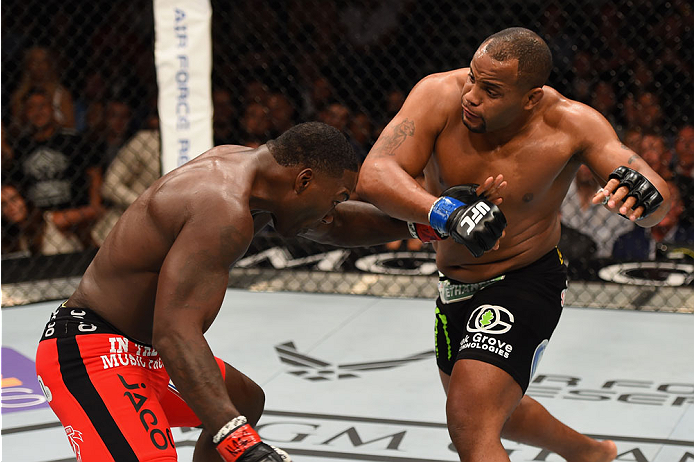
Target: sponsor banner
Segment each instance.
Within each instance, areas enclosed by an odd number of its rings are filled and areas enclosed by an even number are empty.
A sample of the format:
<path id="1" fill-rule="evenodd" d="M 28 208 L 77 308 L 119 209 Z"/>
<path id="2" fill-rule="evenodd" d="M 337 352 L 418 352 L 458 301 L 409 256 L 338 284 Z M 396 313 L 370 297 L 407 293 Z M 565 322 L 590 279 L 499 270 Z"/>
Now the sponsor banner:
<path id="1" fill-rule="evenodd" d="M 376 274 L 407 275 L 420 275 L 427 276 L 436 274 L 435 253 L 429 245 L 425 245 L 420 251 L 413 252 L 388 250 L 385 246 L 341 248 L 324 245 L 303 239 L 281 239 L 270 233 L 264 233 L 254 240 L 245 256 L 236 263 L 235 268 L 308 269 L 331 272 L 358 272 Z M 681 259 L 664 260 L 669 256 L 662 255 L 663 260 L 648 262 L 622 262 L 606 259 L 585 260 L 579 263 L 569 263 L 570 280 L 579 281 L 600 281 L 639 286 L 665 287 L 694 286 L 694 259 L 685 256 Z"/>
<path id="2" fill-rule="evenodd" d="M 658 406 L 684 408 L 694 404 L 694 382 L 659 382 L 651 380 L 617 378 L 619 377 L 599 379 L 555 374 L 539 374 L 531 380 L 527 391 L 528 395 L 538 399 L 544 398 L 601 403 L 613 402 L 651 407 Z"/>
<path id="3" fill-rule="evenodd" d="M 154 0 L 155 36 L 155 59 L 158 87 L 158 106 L 160 121 L 162 156 L 162 173 L 165 174 L 212 147 L 211 56 L 211 8 L 208 0 L 201 0 L 193 2 L 185 0 Z"/>
<path id="4" fill-rule="evenodd" d="M 36 374 L 35 362 L 16 351 L 7 347 L 2 347 L 1 355 L 2 363 L 2 389 L 1 393 L 2 413 L 7 413 L 48 407 L 45 397 L 41 390 Z"/>

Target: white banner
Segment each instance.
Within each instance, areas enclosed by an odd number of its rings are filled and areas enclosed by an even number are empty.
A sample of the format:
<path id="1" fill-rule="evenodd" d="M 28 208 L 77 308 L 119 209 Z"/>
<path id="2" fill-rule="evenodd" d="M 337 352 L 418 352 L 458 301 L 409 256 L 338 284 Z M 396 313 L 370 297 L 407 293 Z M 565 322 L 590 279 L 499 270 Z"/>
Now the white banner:
<path id="1" fill-rule="evenodd" d="M 155 59 L 158 87 L 158 108 L 160 120 L 162 151 L 162 173 L 163 175 L 213 147 L 212 121 L 211 76 L 211 8 L 209 0 L 154 0 L 155 38 Z"/>

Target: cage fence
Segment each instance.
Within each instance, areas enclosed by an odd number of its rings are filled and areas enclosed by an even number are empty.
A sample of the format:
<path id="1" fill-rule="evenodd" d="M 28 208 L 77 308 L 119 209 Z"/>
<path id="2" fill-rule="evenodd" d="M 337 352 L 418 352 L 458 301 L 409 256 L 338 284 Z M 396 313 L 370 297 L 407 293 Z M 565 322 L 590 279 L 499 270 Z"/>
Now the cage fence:
<path id="1" fill-rule="evenodd" d="M 563 232 L 559 247 L 567 261 L 571 282 L 566 302 L 572 306 L 694 312 L 694 154 L 692 141 L 694 10 L 687 0 L 543 1 L 362 0 L 212 1 L 212 88 L 214 144 L 258 146 L 300 121 L 320 120 L 342 130 L 362 159 L 413 86 L 426 75 L 466 66 L 483 38 L 506 27 L 523 26 L 540 33 L 552 49 L 554 65 L 549 84 L 568 97 L 594 107 L 609 120 L 623 143 L 638 153 L 672 185 L 677 197 L 670 228 L 644 231 L 621 219 L 590 221 L 571 192 L 562 209 Z M 160 144 L 154 48 L 153 7 L 151 1 L 6 0 L 2 4 L 2 307 L 67 297 L 117 219 L 134 199 L 160 176 Z M 410 240 L 366 248 L 337 248 L 299 238 L 286 240 L 269 230 L 258 235 L 247 253 L 231 271 L 230 286 L 252 290 L 277 290 L 433 298 L 438 293 L 433 248 Z M 49 122 L 57 127 L 48 137 L 42 129 Z M 23 204 L 24 214 L 15 211 L 18 202 Z"/>

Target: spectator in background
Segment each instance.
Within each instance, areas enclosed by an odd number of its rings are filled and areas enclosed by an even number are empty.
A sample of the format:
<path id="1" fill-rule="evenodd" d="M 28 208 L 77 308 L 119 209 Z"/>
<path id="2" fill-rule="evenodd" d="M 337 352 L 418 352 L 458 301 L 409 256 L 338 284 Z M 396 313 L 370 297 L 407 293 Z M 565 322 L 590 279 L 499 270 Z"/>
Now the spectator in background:
<path id="1" fill-rule="evenodd" d="M 611 82 L 606 80 L 599 80 L 594 85 L 590 94 L 590 106 L 599 111 L 610 123 L 620 137 L 621 137 L 623 131 L 617 116 L 617 100 L 615 91 Z"/>
<path id="2" fill-rule="evenodd" d="M 361 162 L 364 160 L 368 152 L 354 137 L 349 129 L 349 126 L 351 122 L 351 111 L 346 105 L 338 102 L 331 102 L 320 115 L 320 121 L 340 130 L 345 136 L 357 155 Z"/>
<path id="3" fill-rule="evenodd" d="M 384 104 L 385 112 L 380 115 L 379 120 L 373 134 L 373 138 L 377 139 L 383 129 L 398 112 L 404 103 L 406 96 L 404 92 L 398 89 L 391 89 L 386 95 Z"/>
<path id="4" fill-rule="evenodd" d="M 678 187 L 685 208 L 680 219 L 689 226 L 694 224 L 694 125 L 685 125 L 679 129 L 674 146 L 674 180 Z"/>
<path id="5" fill-rule="evenodd" d="M 104 174 L 104 179 L 101 191 L 103 198 L 108 205 L 104 214 L 93 228 L 92 238 L 99 247 L 127 207 L 157 179 L 161 176 L 160 155 L 160 133 L 153 120 L 147 122 L 148 127 L 139 131 L 120 149 Z M 155 114 L 149 118 L 159 121 Z"/>
<path id="6" fill-rule="evenodd" d="M 275 92 L 270 94 L 267 100 L 267 104 L 271 125 L 271 137 L 276 138 L 290 128 L 296 124 L 294 107 L 288 98 L 280 92 Z"/>
<path id="7" fill-rule="evenodd" d="M 636 226 L 629 232 L 619 237 L 614 244 L 613 256 L 620 260 L 644 261 L 656 259 L 657 251 L 659 244 L 682 244 L 690 246 L 694 245 L 694 226 L 690 223 L 681 221 L 681 217 L 684 211 L 684 206 L 677 185 L 673 182 L 668 182 L 671 196 L 671 208 L 661 222 L 651 228 L 644 228 Z"/>
<path id="8" fill-rule="evenodd" d="M 303 121 L 314 121 L 320 119 L 320 115 L 334 98 L 335 94 L 333 87 L 330 82 L 326 77 L 319 75 L 310 80 L 308 84 L 303 87 L 301 92 L 302 104 L 302 113 L 301 117 Z"/>
<path id="9" fill-rule="evenodd" d="M 622 135 L 622 140 L 623 144 L 634 152 L 639 153 L 641 148 L 642 135 L 639 129 L 633 127 L 625 130 Z"/>
<path id="10" fill-rule="evenodd" d="M 257 103 L 265 105 L 267 99 L 269 95 L 269 91 L 267 87 L 264 83 L 259 80 L 250 80 L 246 85 L 244 89 L 243 99 L 246 106 L 250 105 L 252 103 Z"/>
<path id="11" fill-rule="evenodd" d="M 63 86 L 58 77 L 56 70 L 57 64 L 56 59 L 47 48 L 36 46 L 30 48 L 26 51 L 23 66 L 23 71 L 19 85 L 11 97 L 11 104 L 13 120 L 17 127 L 23 127 L 26 121 L 24 108 L 22 106 L 28 95 L 34 89 L 40 89 L 47 95 L 55 122 L 60 126 L 67 128 L 75 128 L 75 117 L 72 97 L 69 91 Z"/>
<path id="12" fill-rule="evenodd" d="M 632 93 L 628 93 L 623 99 L 621 105 L 621 112 L 622 110 L 621 118 L 624 122 L 624 130 L 623 137 L 628 132 L 637 132 L 640 136 L 641 130 L 638 123 L 636 104 L 636 98 Z M 636 147 L 640 146 L 640 139 L 636 145 Z"/>
<path id="13" fill-rule="evenodd" d="M 592 199 L 597 191 L 599 186 L 590 169 L 585 165 L 581 165 L 561 206 L 561 214 L 562 234 L 559 247 L 571 265 L 575 265 L 578 259 L 610 258 L 613 245 L 618 237 L 632 229 L 633 223 L 611 212 L 601 204 L 592 204 Z M 594 254 L 587 251 L 594 248 Z"/>
<path id="14" fill-rule="evenodd" d="M 580 51 L 575 54 L 572 65 L 573 77 L 570 83 L 569 94 L 572 98 L 589 105 L 591 98 L 591 90 L 593 85 L 595 68 L 592 62 L 591 55 L 588 51 Z"/>
<path id="15" fill-rule="evenodd" d="M 22 196 L 18 187 L 11 183 L 4 183 L 1 188 L 2 242 L 2 255 L 17 254 L 17 256 L 36 255 L 50 255 L 77 252 L 85 248 L 77 235 L 67 230 L 62 230 L 57 227 L 51 217 L 51 212 L 43 212 Z"/>
<path id="16" fill-rule="evenodd" d="M 105 130 L 99 140 L 100 142 L 101 157 L 103 165 L 104 171 L 114 158 L 120 149 L 130 137 L 131 133 L 131 129 L 132 111 L 130 105 L 123 99 L 117 99 L 113 98 L 108 101 L 106 105 L 105 124 Z"/>
<path id="17" fill-rule="evenodd" d="M 637 96 L 647 91 L 645 90 L 653 88 L 655 80 L 654 74 L 652 68 L 642 59 L 637 59 L 630 67 L 628 86 L 636 96 Z"/>
<path id="18" fill-rule="evenodd" d="M 238 130 L 236 124 L 236 109 L 233 103 L 231 94 L 228 90 L 220 88 L 215 88 L 212 93 L 213 111 L 213 140 L 215 146 L 229 144 L 234 144 L 238 142 Z"/>
<path id="19" fill-rule="evenodd" d="M 348 124 L 348 129 L 349 139 L 353 141 L 356 147 L 355 151 L 359 157 L 361 163 L 362 162 L 374 143 L 373 132 L 373 125 L 369 116 L 363 112 L 356 112 Z"/>
<path id="20" fill-rule="evenodd" d="M 103 75 L 100 70 L 95 70 L 87 74 L 84 80 L 84 85 L 75 102 L 75 108 L 76 130 L 81 133 L 94 129 L 99 129 L 103 127 L 105 102 L 106 98 L 106 83 Z"/>
<path id="21" fill-rule="evenodd" d="M 4 182 L 7 172 L 10 167 L 14 157 L 14 152 L 12 147 L 10 143 L 8 142 L 7 137 L 8 135 L 4 123 L 0 127 L 1 164 L 2 174 L 2 178 Z"/>
<path id="22" fill-rule="evenodd" d="M 256 102 L 252 102 L 246 106 L 241 122 L 241 137 L 240 144 L 255 148 L 265 143 L 270 137 L 270 133 L 271 123 L 267 107 L 260 103 Z"/>
<path id="23" fill-rule="evenodd" d="M 78 235 L 85 247 L 92 246 L 90 235 L 90 228 L 102 212 L 100 189 L 102 177 L 99 159 L 94 157 L 92 149 L 86 147 L 80 137 L 60 126 L 54 118 L 54 113 L 49 94 L 40 89 L 33 89 L 27 95 L 24 102 L 25 116 L 28 121 L 28 135 L 19 139 L 14 147 L 14 158 L 11 164 L 9 175 L 27 193 L 26 198 L 43 212 L 52 212 L 49 219 L 63 232 L 72 232 Z"/>
<path id="24" fill-rule="evenodd" d="M 672 170 L 672 153 L 667 147 L 665 139 L 663 135 L 652 133 L 647 133 L 642 136 L 640 149 L 635 151 L 640 154 L 643 159 L 648 163 L 650 167 L 660 175 L 664 180 L 671 180 L 674 174 Z"/>
<path id="25" fill-rule="evenodd" d="M 339 130 L 344 133 L 346 132 L 347 125 L 350 119 L 350 109 L 345 105 L 338 102 L 331 102 L 319 115 L 319 120 Z"/>
<path id="26" fill-rule="evenodd" d="M 345 38 L 349 41 L 357 53 L 367 53 L 380 46 L 388 44 L 400 24 L 400 13 L 404 11 L 407 1 L 401 0 L 386 0 L 379 2 L 374 1 L 358 2 L 348 2 L 339 14 L 340 26 Z"/>
<path id="27" fill-rule="evenodd" d="M 643 92 L 636 96 L 634 104 L 635 117 L 636 127 L 643 133 L 663 133 L 663 115 L 659 95 L 654 91 L 643 91 Z"/>
<path id="28" fill-rule="evenodd" d="M 566 68 L 570 66 L 574 55 L 576 42 L 574 33 L 571 27 L 566 27 L 567 19 L 571 16 L 558 4 L 549 2 L 546 6 L 542 14 L 539 19 L 541 31 L 540 34 L 546 41 L 551 50 L 555 64 L 562 68 Z"/>

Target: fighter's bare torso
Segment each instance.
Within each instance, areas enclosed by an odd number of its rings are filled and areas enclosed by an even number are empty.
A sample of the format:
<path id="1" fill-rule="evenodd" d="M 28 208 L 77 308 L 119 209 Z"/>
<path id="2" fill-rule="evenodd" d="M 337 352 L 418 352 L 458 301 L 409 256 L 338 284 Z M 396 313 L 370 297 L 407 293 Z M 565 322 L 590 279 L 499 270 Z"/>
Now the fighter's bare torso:
<path id="1" fill-rule="evenodd" d="M 203 154 L 158 180 L 129 207 L 107 238 L 85 273 L 76 292 L 68 299 L 67 306 L 89 308 L 126 334 L 142 342 L 151 343 L 155 298 L 161 269 L 184 223 L 196 220 L 205 222 L 204 226 L 215 238 L 206 251 L 212 252 L 230 252 L 220 258 L 210 256 L 210 264 L 217 264 L 222 261 L 229 264 L 244 253 L 254 234 L 253 219 L 248 205 L 254 166 L 243 152 L 250 149 L 242 146 L 220 146 Z M 186 271 L 197 271 L 193 266 Z"/>
<path id="2" fill-rule="evenodd" d="M 564 98 L 552 88 L 544 86 L 544 96 L 529 120 L 516 134 L 500 143 L 492 142 L 493 137 L 472 132 L 462 123 L 460 97 L 468 72 L 467 68 L 431 76 L 439 81 L 437 97 L 447 101 L 445 125 L 436 138 L 432 156 L 424 171 L 426 189 L 436 196 L 450 186 L 467 183 L 481 183 L 488 177 L 502 174 L 508 183 L 503 195 L 503 202 L 500 207 L 509 222 L 498 250 L 489 252 L 479 258 L 474 258 L 466 248 L 450 240 L 436 242 L 438 267 L 445 274 L 457 280 L 469 282 L 484 280 L 513 269 L 527 265 L 551 250 L 558 243 L 560 235 L 559 211 L 561 203 L 580 164 L 581 141 L 572 124 L 567 122 L 574 112 L 584 110 L 582 105 Z"/>

